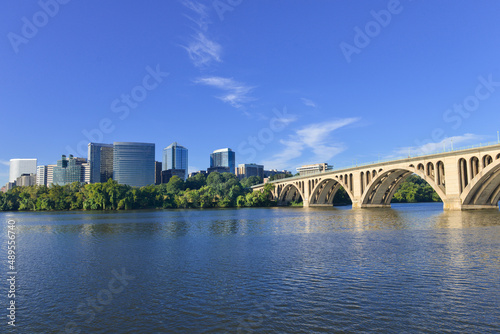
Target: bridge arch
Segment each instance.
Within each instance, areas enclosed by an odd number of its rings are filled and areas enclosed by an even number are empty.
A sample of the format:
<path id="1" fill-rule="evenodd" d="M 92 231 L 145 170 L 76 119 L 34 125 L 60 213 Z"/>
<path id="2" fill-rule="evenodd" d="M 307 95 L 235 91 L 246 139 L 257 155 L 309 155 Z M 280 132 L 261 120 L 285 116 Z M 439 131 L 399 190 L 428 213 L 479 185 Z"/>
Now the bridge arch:
<path id="1" fill-rule="evenodd" d="M 464 192 L 462 191 L 467 187 L 468 183 L 468 174 L 467 163 L 465 159 L 461 157 L 458 161 L 458 172 L 459 184 L 460 192 Z"/>
<path id="2" fill-rule="evenodd" d="M 480 169 L 479 160 L 476 156 L 474 156 L 470 158 L 470 175 L 469 179 L 471 180 L 478 174 Z"/>
<path id="3" fill-rule="evenodd" d="M 361 193 L 363 193 L 365 188 L 365 184 L 364 179 L 365 181 L 365 176 L 364 172 L 360 172 L 360 181 Z"/>
<path id="4" fill-rule="evenodd" d="M 292 201 L 298 201 L 300 197 L 302 199 L 304 198 L 303 193 L 300 188 L 303 188 L 303 181 L 301 181 L 296 184 L 292 183 L 290 183 L 286 185 L 279 190 L 277 194 L 277 200 L 280 205 L 286 204 Z"/>
<path id="5" fill-rule="evenodd" d="M 353 194 L 349 190 L 345 184 L 337 179 L 331 178 L 326 178 L 318 182 L 315 188 L 312 190 L 311 195 L 309 200 L 309 204 L 319 206 L 323 205 L 328 206 L 332 206 L 335 195 L 340 188 L 343 187 L 352 202 L 354 202 Z"/>
<path id="6" fill-rule="evenodd" d="M 485 155 L 482 160 L 483 162 L 482 167 L 485 168 L 490 164 L 494 161 L 493 160 L 491 156 L 489 155 Z"/>
<path id="7" fill-rule="evenodd" d="M 440 187 L 444 192 L 445 188 L 445 170 L 443 161 L 438 161 L 436 164 L 436 177 L 435 182 L 436 180 L 436 185 Z"/>
<path id="8" fill-rule="evenodd" d="M 487 207 L 498 208 L 498 203 L 500 200 L 500 162 L 498 159 L 493 163 L 491 163 L 480 172 L 476 178 L 472 179 L 468 185 L 464 188 L 460 198 L 463 206 L 465 207 L 469 206 L 482 207 Z"/>
<path id="9" fill-rule="evenodd" d="M 361 195 L 361 206 L 368 207 L 366 206 L 381 207 L 390 206 L 391 200 L 401 184 L 411 175 L 415 174 L 427 181 L 430 186 L 434 189 L 443 201 L 447 200 L 444 188 L 444 182 L 442 186 L 437 186 L 433 173 L 431 178 L 430 175 L 425 175 L 430 171 L 427 168 L 427 173 L 424 168 L 404 167 L 397 167 L 378 174 L 367 187 L 366 191 Z M 443 173 L 440 177 L 444 179 L 444 168 Z M 434 174 L 434 165 L 432 165 L 432 171 Z M 438 172 L 437 175 L 441 175 Z"/>
<path id="10" fill-rule="evenodd" d="M 431 162 L 427 163 L 427 176 L 431 178 L 433 181 L 434 179 L 435 171 L 434 166 L 435 165 Z"/>

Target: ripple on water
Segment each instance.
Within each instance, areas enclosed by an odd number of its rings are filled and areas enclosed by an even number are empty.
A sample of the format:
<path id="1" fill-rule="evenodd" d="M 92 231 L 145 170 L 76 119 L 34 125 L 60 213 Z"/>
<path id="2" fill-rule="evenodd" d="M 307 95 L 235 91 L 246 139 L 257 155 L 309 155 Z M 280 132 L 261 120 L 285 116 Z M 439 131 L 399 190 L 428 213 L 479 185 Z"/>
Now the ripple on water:
<path id="1" fill-rule="evenodd" d="M 116 213 L 8 213 L 17 220 L 19 248 L 18 260 L 20 325 L 25 332 L 60 332 L 68 322 L 75 322 L 83 332 L 121 333 L 154 332 L 190 333 L 249 332 L 445 332 L 498 332 L 500 315 L 500 218 L 498 212 L 443 212 L 440 205 L 425 204 L 416 206 L 394 205 L 393 209 L 371 210 L 268 208 L 264 209 L 120 212 Z M 113 270 L 123 269 L 136 277 L 89 323 L 84 322 L 89 318 L 78 313 L 78 306 L 107 288 Z M 5 232 L 0 239 L 2 247 L 6 246 Z"/>

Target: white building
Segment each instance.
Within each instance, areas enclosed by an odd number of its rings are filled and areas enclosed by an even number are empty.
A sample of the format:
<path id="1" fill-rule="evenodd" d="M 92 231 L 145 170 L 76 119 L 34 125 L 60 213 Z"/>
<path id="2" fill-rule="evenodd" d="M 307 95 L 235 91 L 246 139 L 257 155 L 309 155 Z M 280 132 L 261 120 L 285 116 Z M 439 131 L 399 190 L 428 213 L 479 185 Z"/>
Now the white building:
<path id="1" fill-rule="evenodd" d="M 14 182 L 19 177 L 23 174 L 36 174 L 37 170 L 37 159 L 10 159 L 10 167 L 9 182 Z"/>
<path id="2" fill-rule="evenodd" d="M 39 165 L 41 166 L 37 166 L 36 181 L 36 185 L 40 185 L 39 186 L 43 185 L 47 185 L 47 166 L 45 165 Z"/>
<path id="3" fill-rule="evenodd" d="M 297 168 L 297 170 L 301 176 L 314 174 L 328 171 L 333 169 L 333 166 L 329 166 L 328 163 L 318 163 L 320 164 L 315 164 L 300 166 L 302 167 Z"/>
<path id="4" fill-rule="evenodd" d="M 47 182 L 46 184 L 48 187 L 53 184 L 53 168 L 58 166 L 53 164 L 52 165 L 48 165 L 46 166 L 47 176 Z"/>

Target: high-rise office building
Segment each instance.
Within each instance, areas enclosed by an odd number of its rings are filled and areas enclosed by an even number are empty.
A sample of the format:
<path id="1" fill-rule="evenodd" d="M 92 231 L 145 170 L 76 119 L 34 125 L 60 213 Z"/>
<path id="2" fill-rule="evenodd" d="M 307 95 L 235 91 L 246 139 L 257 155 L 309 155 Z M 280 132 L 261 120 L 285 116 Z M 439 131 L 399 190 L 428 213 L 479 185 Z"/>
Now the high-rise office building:
<path id="1" fill-rule="evenodd" d="M 100 182 L 105 182 L 108 180 L 113 178 L 113 146 L 109 147 L 101 147 L 101 151 L 100 172 Z"/>
<path id="2" fill-rule="evenodd" d="M 93 143 L 88 143 L 88 161 L 90 165 L 90 183 L 106 182 L 108 179 L 112 178 L 113 166 L 113 144 Z"/>
<path id="3" fill-rule="evenodd" d="M 36 179 L 36 185 L 42 186 L 43 185 L 47 186 L 47 166 L 45 165 L 39 165 L 41 166 L 37 166 Z"/>
<path id="4" fill-rule="evenodd" d="M 184 175 L 181 179 L 185 180 L 187 176 L 188 166 L 188 149 L 180 145 L 176 141 L 163 150 L 163 171 L 170 170 L 184 170 Z M 179 172 L 176 172 L 176 175 L 179 175 Z"/>
<path id="5" fill-rule="evenodd" d="M 68 158 L 64 155 L 62 155 L 62 159 L 57 161 L 57 166 L 53 167 L 53 184 L 62 185 L 70 184 L 76 182 L 88 183 L 90 179 L 90 167 L 88 163 L 86 158 L 76 158 L 71 155 L 70 154 Z"/>
<path id="6" fill-rule="evenodd" d="M 81 173 L 81 182 L 86 183 L 90 183 L 90 175 L 91 171 L 90 164 L 89 162 L 85 162 L 80 165 L 82 166 Z M 79 159 L 83 159 L 85 158 L 81 158 Z"/>
<path id="7" fill-rule="evenodd" d="M 206 171 L 210 173 L 214 171 L 225 170 L 227 169 L 228 172 L 235 174 L 235 152 L 228 148 L 216 150 L 210 155 L 210 168 Z"/>
<path id="8" fill-rule="evenodd" d="M 57 168 L 57 165 L 51 164 L 52 165 L 47 165 L 47 169 L 46 167 L 47 173 L 47 184 L 46 184 L 48 187 L 52 185 L 53 183 L 53 171 L 56 166 Z"/>
<path id="9" fill-rule="evenodd" d="M 156 161 L 155 162 L 155 185 L 158 185 L 162 183 L 162 162 Z"/>
<path id="10" fill-rule="evenodd" d="M 57 166 L 53 168 L 53 184 L 58 185 L 64 185 L 69 184 L 73 182 L 80 182 L 81 176 L 81 165 L 76 165 L 76 161 L 71 154 L 68 159 L 65 155 L 62 155 L 61 160 L 58 159 Z"/>
<path id="11" fill-rule="evenodd" d="M 256 176 L 261 178 L 262 180 L 264 177 L 264 166 L 262 165 L 258 165 L 253 163 L 251 164 L 239 164 L 237 170 L 237 175 L 239 179 L 247 178 L 251 176 Z"/>
<path id="12" fill-rule="evenodd" d="M 118 183 L 138 187 L 154 184 L 155 182 L 155 143 L 118 142 L 113 143 L 113 179 L 117 181 Z"/>
<path id="13" fill-rule="evenodd" d="M 14 182 L 17 178 L 23 174 L 36 174 L 37 166 L 37 159 L 10 159 L 10 167 L 9 182 Z"/>

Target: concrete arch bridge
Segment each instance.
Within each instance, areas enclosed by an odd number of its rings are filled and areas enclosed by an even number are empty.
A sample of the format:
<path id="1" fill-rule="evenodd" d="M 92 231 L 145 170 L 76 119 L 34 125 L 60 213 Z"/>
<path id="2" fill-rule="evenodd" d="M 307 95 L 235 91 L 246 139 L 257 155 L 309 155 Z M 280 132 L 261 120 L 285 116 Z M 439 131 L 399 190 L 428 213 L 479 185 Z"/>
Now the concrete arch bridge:
<path id="1" fill-rule="evenodd" d="M 344 188 L 351 199 L 353 208 L 384 207 L 390 207 L 391 199 L 403 181 L 412 174 L 416 174 L 428 182 L 441 198 L 445 210 L 498 209 L 498 203 L 500 199 L 500 143 L 489 146 L 446 152 L 435 154 L 372 164 L 272 181 L 270 183 L 274 184 L 273 199 L 277 200 L 279 205 L 285 205 L 291 201 L 302 199 L 304 207 L 313 206 L 332 206 L 335 194 L 340 187 Z M 262 191 L 264 184 L 253 186 L 253 191 Z"/>

